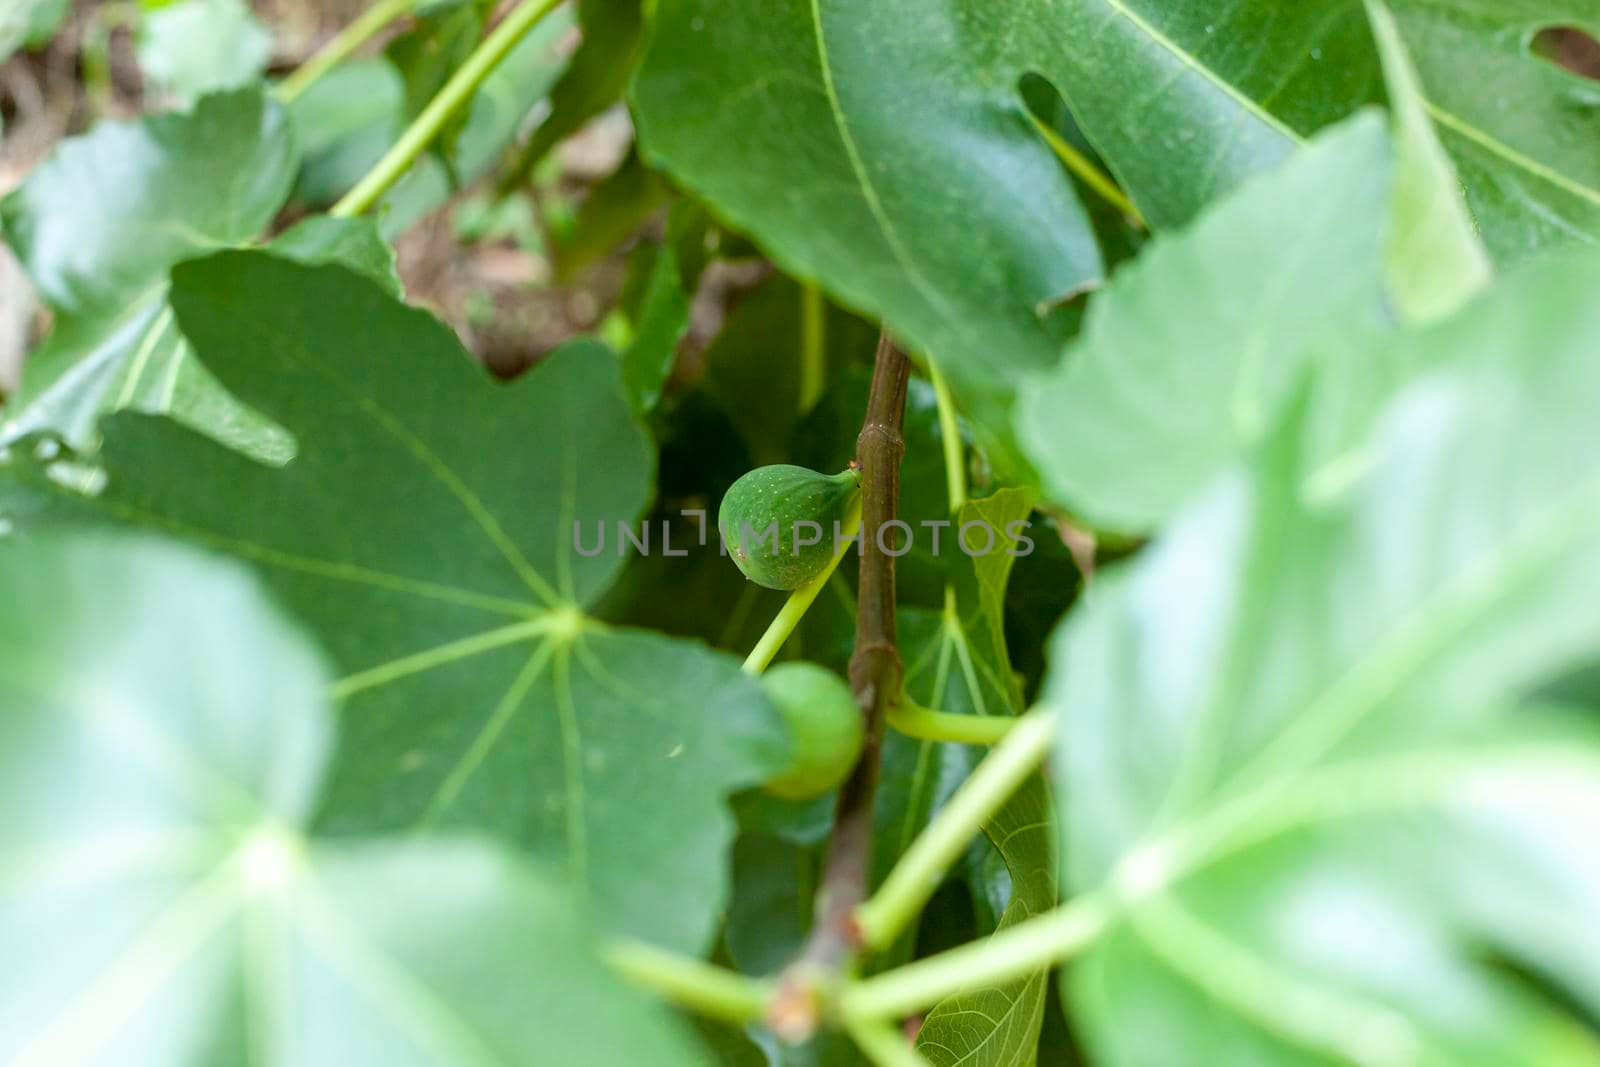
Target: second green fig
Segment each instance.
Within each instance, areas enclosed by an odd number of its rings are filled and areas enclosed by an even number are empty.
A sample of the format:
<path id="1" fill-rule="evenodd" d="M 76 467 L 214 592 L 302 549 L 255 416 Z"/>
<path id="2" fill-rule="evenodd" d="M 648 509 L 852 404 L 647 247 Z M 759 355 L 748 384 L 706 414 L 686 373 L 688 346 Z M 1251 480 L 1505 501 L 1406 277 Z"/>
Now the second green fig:
<path id="1" fill-rule="evenodd" d="M 861 714 L 848 686 L 839 676 L 818 665 L 805 662 L 788 662 L 769 669 L 760 680 L 761 688 L 778 709 L 787 728 L 791 742 L 790 765 L 763 786 L 768 793 L 790 800 L 803 800 L 820 795 L 842 783 L 855 766 L 864 745 L 864 727 Z"/>

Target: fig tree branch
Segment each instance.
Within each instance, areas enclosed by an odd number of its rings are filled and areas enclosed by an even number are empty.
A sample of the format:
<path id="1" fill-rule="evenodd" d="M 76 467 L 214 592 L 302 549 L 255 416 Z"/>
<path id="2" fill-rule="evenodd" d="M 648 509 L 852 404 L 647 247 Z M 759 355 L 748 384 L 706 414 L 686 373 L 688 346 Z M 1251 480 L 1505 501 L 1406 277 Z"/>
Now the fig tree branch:
<path id="1" fill-rule="evenodd" d="M 906 356 L 885 332 L 880 338 L 864 421 L 857 443 L 857 463 L 861 472 L 862 527 L 855 646 L 849 668 L 850 685 L 865 724 L 865 743 L 859 761 L 840 791 L 811 934 L 798 961 L 786 973 L 774 1012 L 779 1030 L 799 1035 L 814 1026 L 814 983 L 840 974 L 859 952 L 861 941 L 853 913 L 867 895 L 871 855 L 872 821 L 886 711 L 900 693 L 902 667 L 895 640 L 895 558 L 884 550 L 886 527 L 897 514 L 900 463 L 904 453 L 903 424 L 910 367 Z"/>
<path id="2" fill-rule="evenodd" d="M 909 376 L 909 360 L 886 334 L 880 338 L 864 424 L 857 442 L 857 459 L 861 472 L 863 514 L 855 645 L 849 668 L 849 681 L 866 726 L 866 745 L 854 771 L 841 789 L 820 897 L 821 909 L 806 956 L 811 963 L 831 972 L 853 957 L 861 945 L 853 911 L 866 898 L 870 863 L 873 804 L 878 777 L 886 708 L 900 694 L 902 667 L 896 644 L 895 557 L 885 550 L 884 537 L 897 514 L 900 464 L 904 454 L 903 423 Z"/>

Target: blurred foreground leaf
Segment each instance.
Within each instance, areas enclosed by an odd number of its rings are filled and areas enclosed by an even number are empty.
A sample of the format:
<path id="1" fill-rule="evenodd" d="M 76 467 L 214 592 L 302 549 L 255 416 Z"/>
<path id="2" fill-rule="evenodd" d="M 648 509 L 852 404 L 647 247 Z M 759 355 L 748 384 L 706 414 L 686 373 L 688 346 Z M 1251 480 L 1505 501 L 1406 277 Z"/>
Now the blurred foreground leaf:
<path id="1" fill-rule="evenodd" d="M 186 104 L 208 93 L 245 86 L 259 78 L 273 57 L 273 35 L 254 15 L 245 0 L 171 0 L 167 2 L 142 1 L 145 9 L 140 16 L 137 35 L 137 57 L 142 74 L 152 83 Z"/>
<path id="2" fill-rule="evenodd" d="M 1438 228 L 1462 222 L 1440 200 L 1455 191 L 1447 164 L 1416 157 L 1427 148 L 1412 118 L 1398 118 L 1399 159 L 1379 115 L 1369 111 L 1319 136 L 1275 172 L 1248 183 L 1184 231 L 1159 237 L 1102 292 L 1092 296 L 1082 334 L 1058 369 L 1040 377 L 1021 402 L 1018 433 L 1052 498 L 1104 529 L 1140 534 L 1156 528 L 1264 435 L 1294 397 L 1310 367 L 1319 371 L 1312 416 L 1318 462 L 1336 464 L 1385 397 L 1412 373 L 1400 346 L 1384 342 L 1398 330 L 1393 304 L 1421 319 L 1457 305 L 1487 278 L 1463 266 L 1462 256 L 1482 254 L 1470 232 L 1456 235 L 1450 255 L 1440 254 Z"/>
<path id="3" fill-rule="evenodd" d="M 491 845 L 441 839 L 333 840 L 307 835 L 334 731 L 323 662 L 305 638 L 270 605 L 253 577 L 234 564 L 151 539 L 80 535 L 9 544 L 0 556 L 0 796 L 7 812 L 0 829 L 6 876 L 0 883 L 0 1059 L 16 1067 L 101 1064 L 131 1067 L 247 1063 L 269 1067 L 332 1067 L 354 1063 L 451 1067 L 537 1062 L 689 1064 L 702 1062 L 670 1016 L 620 984 L 600 963 L 567 894 Z"/>
<path id="4" fill-rule="evenodd" d="M 1099 1062 L 1185 1065 L 1353 1063 L 1594 1064 L 1600 1047 L 1574 1014 L 1600 1011 L 1600 748 L 1591 728 L 1518 706 L 1535 685 L 1592 660 L 1600 643 L 1600 424 L 1592 417 L 1600 395 L 1600 257 L 1564 258 L 1506 280 L 1486 299 L 1406 342 L 1405 361 L 1432 369 L 1391 404 L 1364 449 L 1366 473 L 1335 499 L 1307 495 L 1303 405 L 1292 409 L 1252 462 L 1226 476 L 1130 567 L 1103 575 L 1087 609 L 1057 635 L 1045 701 L 1061 718 L 1055 759 L 1066 862 L 1076 891 L 1105 891 L 1112 929 L 1067 972 L 1068 1002 Z M 1553 997 L 1517 975 L 1537 975 Z"/>

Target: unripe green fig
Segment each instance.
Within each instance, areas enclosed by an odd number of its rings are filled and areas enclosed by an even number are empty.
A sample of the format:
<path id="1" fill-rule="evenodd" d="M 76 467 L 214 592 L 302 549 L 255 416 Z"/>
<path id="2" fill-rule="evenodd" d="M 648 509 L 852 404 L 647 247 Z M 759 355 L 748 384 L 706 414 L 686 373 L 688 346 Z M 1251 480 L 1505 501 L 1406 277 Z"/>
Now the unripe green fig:
<path id="1" fill-rule="evenodd" d="M 761 678 L 761 687 L 780 712 L 791 740 L 791 760 L 786 771 L 765 783 L 764 790 L 783 799 L 800 800 L 815 797 L 839 785 L 848 776 L 858 760 L 864 741 L 864 729 L 859 709 L 847 685 L 835 674 L 812 663 L 790 662 L 772 667 Z"/>
<path id="2" fill-rule="evenodd" d="M 794 465 L 769 465 L 748 472 L 729 488 L 719 510 L 719 528 L 723 541 L 737 566 L 750 580 L 770 589 L 793 590 L 825 571 L 833 559 L 836 524 L 841 530 L 859 488 L 859 472 L 851 468 L 832 476 Z"/>

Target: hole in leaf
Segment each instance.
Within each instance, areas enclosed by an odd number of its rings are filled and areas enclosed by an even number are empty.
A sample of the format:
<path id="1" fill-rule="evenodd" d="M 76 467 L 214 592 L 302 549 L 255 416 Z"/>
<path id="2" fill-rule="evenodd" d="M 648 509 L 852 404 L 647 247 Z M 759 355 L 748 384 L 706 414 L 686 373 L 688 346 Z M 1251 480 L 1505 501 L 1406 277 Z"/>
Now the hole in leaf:
<path id="1" fill-rule="evenodd" d="M 1124 190 L 1120 188 L 1103 159 L 1080 128 L 1064 96 L 1051 81 L 1036 72 L 1025 72 L 1019 79 L 1016 87 L 1038 134 L 1070 174 L 1101 245 L 1108 274 L 1115 266 L 1136 254 L 1144 239 L 1146 224 Z M 1081 287 L 1057 293 L 1036 305 L 1036 313 L 1051 331 L 1062 339 L 1075 335 L 1088 287 Z"/>
<path id="2" fill-rule="evenodd" d="M 1028 70 L 1022 74 L 1018 82 L 1018 88 L 1025 104 L 1033 115 L 1056 130 L 1074 130 L 1069 136 L 1076 138 L 1075 120 L 1063 96 L 1052 82 L 1042 75 Z"/>
<path id="3" fill-rule="evenodd" d="M 1019 79 L 1017 89 L 1040 135 L 1084 189 L 1087 206 L 1093 211 L 1105 211 L 1108 191 L 1112 202 L 1125 199 L 1117 188 L 1108 167 L 1080 128 L 1066 100 L 1054 84 L 1040 74 L 1026 71 Z M 1124 202 L 1123 206 L 1115 207 L 1114 214 L 1122 216 L 1136 215 L 1132 205 Z M 1073 294 L 1065 294 L 1063 299 L 1068 299 Z"/>
<path id="4" fill-rule="evenodd" d="M 1568 26 L 1556 26 L 1542 29 L 1533 38 L 1529 49 L 1533 54 L 1571 73 L 1590 80 L 1600 81 L 1600 41 L 1584 30 Z"/>

